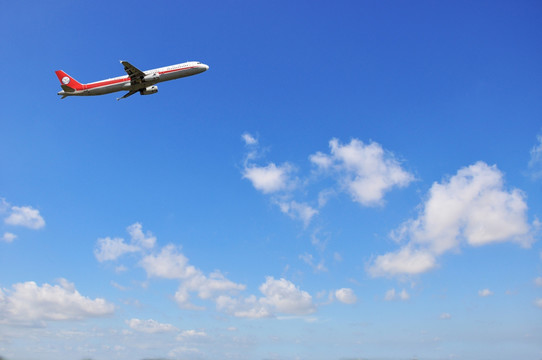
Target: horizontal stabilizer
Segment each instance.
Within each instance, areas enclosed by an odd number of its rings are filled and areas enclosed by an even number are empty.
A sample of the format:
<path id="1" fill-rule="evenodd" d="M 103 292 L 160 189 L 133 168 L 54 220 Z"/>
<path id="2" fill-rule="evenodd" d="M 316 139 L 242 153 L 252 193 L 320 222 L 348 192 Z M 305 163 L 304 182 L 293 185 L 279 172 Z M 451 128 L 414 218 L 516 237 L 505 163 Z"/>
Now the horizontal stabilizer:
<path id="1" fill-rule="evenodd" d="M 67 92 L 74 92 L 75 90 L 66 85 L 62 84 L 61 86 L 64 91 Z"/>

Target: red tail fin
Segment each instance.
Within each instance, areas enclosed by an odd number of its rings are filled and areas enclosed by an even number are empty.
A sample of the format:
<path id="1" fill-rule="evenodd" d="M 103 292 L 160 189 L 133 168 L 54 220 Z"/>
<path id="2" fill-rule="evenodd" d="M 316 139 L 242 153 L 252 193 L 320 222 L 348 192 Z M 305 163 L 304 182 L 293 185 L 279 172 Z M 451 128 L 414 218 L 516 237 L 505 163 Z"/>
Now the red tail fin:
<path id="1" fill-rule="evenodd" d="M 83 90 L 84 86 L 76 80 L 61 70 L 60 70 L 55 71 L 55 72 L 58 78 L 61 83 L 61 87 L 65 90 L 69 91 L 78 90 Z"/>

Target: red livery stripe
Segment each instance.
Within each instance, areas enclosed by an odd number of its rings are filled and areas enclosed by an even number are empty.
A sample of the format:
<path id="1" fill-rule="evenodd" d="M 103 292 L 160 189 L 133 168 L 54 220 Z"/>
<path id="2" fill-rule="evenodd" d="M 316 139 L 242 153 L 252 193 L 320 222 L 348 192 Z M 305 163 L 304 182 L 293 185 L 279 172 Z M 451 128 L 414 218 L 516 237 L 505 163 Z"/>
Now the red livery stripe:
<path id="1" fill-rule="evenodd" d="M 94 83 L 88 84 L 84 84 L 82 85 L 83 89 L 92 89 L 96 88 L 110 85 L 117 84 L 130 81 L 130 78 L 131 77 L 127 76 L 119 79 L 101 81 Z M 195 68 L 194 66 L 192 67 L 182 68 L 170 70 L 159 72 L 160 75 L 165 74 L 181 71 L 183 71 Z"/>

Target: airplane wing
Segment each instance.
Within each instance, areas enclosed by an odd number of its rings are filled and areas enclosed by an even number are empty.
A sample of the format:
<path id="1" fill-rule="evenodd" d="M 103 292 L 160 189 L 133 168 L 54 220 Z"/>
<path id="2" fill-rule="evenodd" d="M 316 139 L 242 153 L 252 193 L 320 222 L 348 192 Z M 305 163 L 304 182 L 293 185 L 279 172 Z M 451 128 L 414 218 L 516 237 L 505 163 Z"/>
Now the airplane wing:
<path id="1" fill-rule="evenodd" d="M 137 83 L 141 83 L 145 75 L 143 72 L 128 62 L 120 60 L 121 64 L 123 64 L 125 70 L 129 76 L 133 84 Z"/>

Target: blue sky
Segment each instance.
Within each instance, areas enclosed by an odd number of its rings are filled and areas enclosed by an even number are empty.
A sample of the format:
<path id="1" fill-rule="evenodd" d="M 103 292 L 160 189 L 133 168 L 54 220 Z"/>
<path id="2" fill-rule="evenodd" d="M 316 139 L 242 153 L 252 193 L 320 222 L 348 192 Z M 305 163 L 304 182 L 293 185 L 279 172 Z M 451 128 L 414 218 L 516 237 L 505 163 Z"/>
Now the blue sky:
<path id="1" fill-rule="evenodd" d="M 542 6 L 537 1 L 488 1 L 238 2 L 99 2 L 10 2 L 0 11 L 0 46 L 4 83 L 0 111 L 0 353 L 8 360 L 91 359 L 396 359 L 541 359 L 542 353 L 542 249 L 540 239 L 542 212 L 542 26 Z M 118 60 L 126 60 L 144 70 L 191 60 L 209 64 L 209 72 L 159 85 L 159 94 L 115 101 L 116 95 L 61 100 L 55 70 L 62 69 L 83 83 L 124 74 Z"/>

